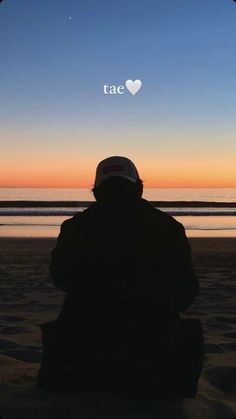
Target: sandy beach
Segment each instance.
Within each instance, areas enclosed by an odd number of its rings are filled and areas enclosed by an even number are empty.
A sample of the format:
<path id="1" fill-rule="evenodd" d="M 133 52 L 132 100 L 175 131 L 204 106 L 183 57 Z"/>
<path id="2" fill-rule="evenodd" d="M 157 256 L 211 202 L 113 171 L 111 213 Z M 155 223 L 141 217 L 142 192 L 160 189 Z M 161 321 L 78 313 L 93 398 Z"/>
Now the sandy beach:
<path id="1" fill-rule="evenodd" d="M 201 319 L 204 328 L 206 357 L 204 368 L 199 384 L 199 390 L 196 399 L 172 403 L 154 402 L 148 405 L 125 401 L 121 399 L 99 394 L 48 395 L 35 387 L 36 374 L 40 364 L 41 354 L 41 343 L 40 324 L 56 318 L 63 300 L 63 294 L 50 283 L 48 268 L 50 253 L 55 243 L 55 239 L 25 239 L 1 238 L 0 243 L 0 268 L 1 290 L 0 326 L 1 330 L 0 345 L 0 398 L 0 415 L 1 419 L 32 418 L 69 418 L 102 417 L 128 417 L 186 418 L 233 419 L 236 414 L 236 287 L 236 239 L 198 238 L 190 239 L 195 269 L 200 282 L 201 291 L 196 301 L 185 315 Z"/>

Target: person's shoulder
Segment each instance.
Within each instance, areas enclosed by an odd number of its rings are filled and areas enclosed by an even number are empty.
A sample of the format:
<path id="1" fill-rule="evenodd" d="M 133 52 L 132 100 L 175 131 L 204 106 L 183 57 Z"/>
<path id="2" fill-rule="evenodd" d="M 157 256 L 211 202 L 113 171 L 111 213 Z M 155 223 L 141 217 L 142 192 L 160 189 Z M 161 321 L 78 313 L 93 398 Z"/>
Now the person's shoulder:
<path id="1" fill-rule="evenodd" d="M 154 207 L 150 202 L 142 198 L 142 200 L 141 198 L 143 208 L 145 208 L 152 216 L 154 220 L 159 223 L 164 227 L 164 226 L 168 227 L 177 233 L 182 233 L 184 232 L 184 228 L 182 224 L 176 220 L 176 219 L 166 212 Z"/>
<path id="2" fill-rule="evenodd" d="M 83 211 L 77 212 L 77 213 L 73 215 L 73 217 L 66 219 L 61 225 L 61 230 L 63 231 L 67 230 L 74 229 L 75 226 L 81 224 L 86 218 L 89 213 L 94 210 L 94 207 L 96 207 L 96 202 L 93 202 L 92 204 Z"/>
<path id="3" fill-rule="evenodd" d="M 80 217 L 80 213 L 76 213 L 74 216 L 63 221 L 61 225 L 61 232 L 63 233 L 69 231 L 74 228 L 74 227 L 79 221 Z"/>

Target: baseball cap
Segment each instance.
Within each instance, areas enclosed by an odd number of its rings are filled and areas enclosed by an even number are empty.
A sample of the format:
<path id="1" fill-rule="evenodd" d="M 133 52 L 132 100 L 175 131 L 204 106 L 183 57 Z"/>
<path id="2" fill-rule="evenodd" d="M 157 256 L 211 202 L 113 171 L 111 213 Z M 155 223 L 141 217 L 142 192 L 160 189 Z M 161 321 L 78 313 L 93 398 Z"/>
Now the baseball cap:
<path id="1" fill-rule="evenodd" d="M 111 156 L 101 161 L 98 165 L 96 170 L 95 183 L 95 187 L 98 187 L 102 182 L 111 177 L 121 177 L 125 178 L 134 183 L 140 178 L 137 170 L 133 162 L 129 159 L 125 157 L 119 156 Z"/>

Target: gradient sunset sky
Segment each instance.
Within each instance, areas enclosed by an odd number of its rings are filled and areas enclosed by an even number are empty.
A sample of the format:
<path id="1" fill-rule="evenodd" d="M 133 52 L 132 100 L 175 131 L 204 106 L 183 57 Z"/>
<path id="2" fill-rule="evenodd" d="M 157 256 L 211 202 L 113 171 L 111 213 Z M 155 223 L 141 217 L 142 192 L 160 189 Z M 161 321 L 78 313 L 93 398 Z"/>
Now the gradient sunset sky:
<path id="1" fill-rule="evenodd" d="M 236 4 L 231 0 L 56 0 L 43 1 L 35 0 L 4 0 L 0 5 L 0 140 L 1 144 L 0 187 L 92 187 L 96 166 L 99 161 L 111 155 L 123 155 L 129 157 L 137 166 L 146 187 L 236 187 Z M 104 95 L 103 84 L 124 85 L 127 79 L 142 79 L 143 87 L 134 97 L 127 91 L 122 95 Z"/>

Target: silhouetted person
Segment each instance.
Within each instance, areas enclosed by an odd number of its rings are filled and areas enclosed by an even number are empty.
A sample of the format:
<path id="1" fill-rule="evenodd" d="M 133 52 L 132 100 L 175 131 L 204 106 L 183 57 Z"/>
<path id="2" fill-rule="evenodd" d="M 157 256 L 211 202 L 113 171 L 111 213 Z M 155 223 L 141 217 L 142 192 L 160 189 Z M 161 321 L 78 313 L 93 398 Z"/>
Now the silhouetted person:
<path id="1" fill-rule="evenodd" d="M 53 284 L 67 294 L 57 321 L 43 325 L 44 356 L 38 378 L 38 385 L 44 388 L 87 391 L 108 391 L 123 395 L 142 397 L 154 396 L 195 395 L 201 368 L 201 329 L 199 324 L 189 328 L 187 334 L 179 315 L 191 305 L 197 294 L 199 287 L 191 262 L 191 250 L 182 225 L 169 215 L 155 208 L 148 202 L 142 198 L 143 185 L 136 168 L 130 160 L 124 157 L 109 157 L 98 164 L 93 192 L 96 200 L 85 211 L 80 212 L 62 224 L 56 247 L 52 252 L 50 268 Z"/>

